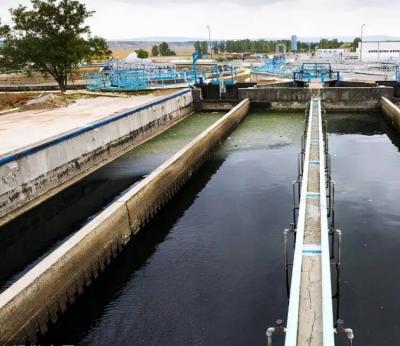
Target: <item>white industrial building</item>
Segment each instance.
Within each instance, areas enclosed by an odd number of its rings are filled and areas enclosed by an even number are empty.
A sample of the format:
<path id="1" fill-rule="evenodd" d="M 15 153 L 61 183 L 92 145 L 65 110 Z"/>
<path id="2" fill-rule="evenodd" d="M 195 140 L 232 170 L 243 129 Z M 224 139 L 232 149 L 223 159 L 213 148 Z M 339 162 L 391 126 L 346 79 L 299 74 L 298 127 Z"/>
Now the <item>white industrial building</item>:
<path id="1" fill-rule="evenodd" d="M 316 49 L 315 54 L 316 57 L 321 59 L 335 61 L 356 61 L 360 58 L 357 52 L 352 52 L 348 49 L 344 48 L 336 48 L 334 49 Z"/>
<path id="2" fill-rule="evenodd" d="M 360 59 L 364 62 L 400 62 L 400 41 L 364 41 L 361 43 L 360 41 L 357 51 Z"/>
<path id="3" fill-rule="evenodd" d="M 346 50 L 341 48 L 329 49 L 322 49 L 318 48 L 320 49 L 316 49 L 315 53 L 316 57 L 324 59 L 340 59 Z"/>

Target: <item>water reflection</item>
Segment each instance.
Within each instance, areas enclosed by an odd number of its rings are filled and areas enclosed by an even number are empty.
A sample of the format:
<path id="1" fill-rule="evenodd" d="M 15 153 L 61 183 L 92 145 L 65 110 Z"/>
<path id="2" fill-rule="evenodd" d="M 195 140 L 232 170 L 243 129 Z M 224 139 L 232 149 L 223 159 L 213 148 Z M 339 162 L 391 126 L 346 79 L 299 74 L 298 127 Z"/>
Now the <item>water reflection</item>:
<path id="1" fill-rule="evenodd" d="M 263 114 L 249 117 L 225 143 L 221 150 L 190 180 L 187 186 L 164 211 L 141 235 L 139 240 L 132 242 L 122 256 L 83 298 L 55 327 L 45 341 L 59 341 L 71 343 L 105 345 L 113 344 L 130 345 L 241 345 L 264 344 L 266 327 L 273 324 L 277 318 L 285 318 L 287 311 L 282 248 L 282 229 L 288 224 L 291 207 L 291 180 L 296 174 L 296 158 L 298 152 L 303 115 Z M 161 235 L 154 242 L 154 234 Z M 276 346 L 284 341 L 276 339 Z M 256 135 L 253 129 L 262 129 Z M 153 239 L 148 243 L 141 239 Z M 140 258 L 136 257 L 138 253 L 144 255 Z"/>
<path id="2" fill-rule="evenodd" d="M 125 154 L 118 159 L 112 162 L 35 208 L 0 229 L 0 252 L 2 256 L 0 263 L 0 291 L 11 284 L 69 236 L 101 211 L 127 189 L 137 182 L 185 145 L 204 129 L 210 125 L 222 115 L 218 113 L 204 115 L 198 113 L 192 115 L 157 137 Z"/>
<path id="3" fill-rule="evenodd" d="M 332 158 L 332 175 L 336 182 L 336 222 L 343 234 L 342 247 L 343 251 L 340 278 L 340 304 L 336 304 L 336 315 L 345 320 L 346 325 L 350 326 L 355 332 L 355 344 L 360 345 L 397 345 L 400 331 L 400 320 L 398 316 L 400 305 L 398 294 L 400 287 L 400 278 L 396 273 L 395 266 L 400 260 L 400 232 L 400 207 L 398 201 L 400 190 L 400 177 L 399 136 L 381 114 L 329 114 L 330 147 Z M 347 339 L 337 337 L 337 345 L 347 345 Z"/>

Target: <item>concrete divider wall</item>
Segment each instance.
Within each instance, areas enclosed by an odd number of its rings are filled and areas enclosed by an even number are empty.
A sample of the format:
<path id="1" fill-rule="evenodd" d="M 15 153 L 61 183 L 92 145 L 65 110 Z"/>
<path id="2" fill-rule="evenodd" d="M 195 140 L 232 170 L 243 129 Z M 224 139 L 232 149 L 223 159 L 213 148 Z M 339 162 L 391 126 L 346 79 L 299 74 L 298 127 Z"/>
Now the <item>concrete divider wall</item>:
<path id="1" fill-rule="evenodd" d="M 0 157 L 0 175 L 1 179 L 0 190 L 0 225 L 8 221 L 81 178 L 139 144 L 164 130 L 193 111 L 193 102 L 190 88 L 134 108 L 128 111 L 85 126 L 59 136 L 9 154 Z"/>
<path id="2" fill-rule="evenodd" d="M 48 321 L 57 319 L 59 313 L 64 311 L 104 268 L 129 240 L 131 236 L 137 233 L 180 188 L 223 140 L 240 122 L 249 112 L 249 100 L 244 100 L 227 114 L 203 132 L 187 145 L 106 209 L 37 265 L 14 284 L 0 295 L 0 343 L 21 343 L 27 340 L 34 342 L 36 333 L 46 331 Z"/>
<path id="3" fill-rule="evenodd" d="M 264 87 L 260 88 L 255 88 L 239 89 L 238 94 L 240 99 L 249 98 L 252 103 L 261 105 L 263 104 L 266 108 L 281 109 L 304 109 L 312 96 L 310 89 L 306 88 L 277 87 L 276 87 Z"/>
<path id="4" fill-rule="evenodd" d="M 265 87 L 261 88 L 255 88 L 239 89 L 238 94 L 240 99 L 249 98 L 252 103 L 262 105 L 266 108 L 279 109 L 285 110 L 288 109 L 305 109 L 310 98 L 317 92 L 321 98 L 326 109 L 337 110 L 376 110 L 380 108 L 380 100 L 382 96 L 389 98 L 393 97 L 393 88 L 389 87 L 365 87 L 357 88 L 353 87 L 349 88 L 342 87 L 338 88 L 337 87 L 316 89 L 301 88 L 271 87 Z"/>
<path id="5" fill-rule="evenodd" d="M 330 88 L 325 88 L 321 89 L 321 94 L 322 100 L 326 109 L 333 110 L 379 110 L 380 108 L 381 97 L 392 98 L 394 93 L 393 88 L 389 87 L 334 87 Z"/>
<path id="6" fill-rule="evenodd" d="M 391 101 L 384 97 L 382 97 L 381 103 L 382 109 L 387 118 L 391 121 L 392 125 L 399 131 L 400 131 L 400 108 L 391 102 Z"/>

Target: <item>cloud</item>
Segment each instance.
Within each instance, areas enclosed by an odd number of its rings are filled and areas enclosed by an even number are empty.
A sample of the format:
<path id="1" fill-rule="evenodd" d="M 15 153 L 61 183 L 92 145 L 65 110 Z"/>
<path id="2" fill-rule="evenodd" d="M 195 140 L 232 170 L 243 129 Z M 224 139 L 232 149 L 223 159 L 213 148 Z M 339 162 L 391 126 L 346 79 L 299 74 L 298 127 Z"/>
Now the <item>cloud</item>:
<path id="1" fill-rule="evenodd" d="M 400 36 L 400 27 L 398 23 L 398 15 L 400 7 L 400 1 L 384 0 L 224 0 L 80 0 L 87 4 L 88 9 L 96 11 L 95 15 L 88 21 L 92 29 L 92 33 L 111 39 L 120 39 L 140 37 L 156 37 L 163 36 L 186 37 L 208 37 L 206 25 L 211 25 L 212 37 L 216 39 L 229 38 L 257 38 L 280 37 L 290 38 L 290 34 L 296 34 L 300 37 L 314 37 L 355 36 L 360 34 L 361 24 L 366 23 L 364 35 L 377 35 Z M 3 23 L 9 21 L 8 8 L 15 7 L 20 3 L 29 4 L 31 0 L 0 0 L 0 15 Z"/>
<path id="2" fill-rule="evenodd" d="M 206 4 L 216 4 L 215 0 L 201 0 L 203 1 L 195 0 L 168 0 L 164 1 L 156 0 L 116 0 L 116 2 L 127 3 L 132 4 L 143 5 L 147 5 L 152 4 L 150 5 L 164 6 L 170 4 L 190 5 L 193 4 L 199 5 Z M 241 0 L 219 0 L 217 4 L 226 4 L 246 6 L 252 5 L 263 6 L 279 3 L 295 2 L 295 0 L 245 0 L 247 1 Z"/>

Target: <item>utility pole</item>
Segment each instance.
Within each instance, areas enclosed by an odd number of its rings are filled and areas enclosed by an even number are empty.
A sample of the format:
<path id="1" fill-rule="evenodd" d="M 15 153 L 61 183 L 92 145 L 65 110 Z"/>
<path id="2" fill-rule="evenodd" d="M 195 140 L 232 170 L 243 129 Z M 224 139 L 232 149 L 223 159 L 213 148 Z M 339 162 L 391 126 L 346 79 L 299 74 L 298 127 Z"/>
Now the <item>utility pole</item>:
<path id="1" fill-rule="evenodd" d="M 207 25 L 208 32 L 209 36 L 209 46 L 211 57 L 212 60 L 212 53 L 211 38 L 211 30 L 209 25 Z"/>
<path id="2" fill-rule="evenodd" d="M 366 24 L 362 24 L 361 29 L 361 38 L 360 53 L 360 62 L 362 62 L 362 58 L 363 44 L 363 32 L 365 25 Z"/>

